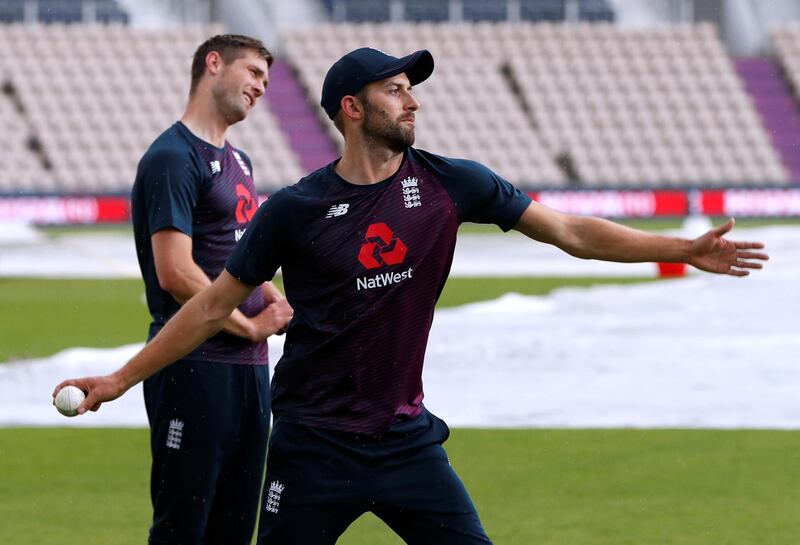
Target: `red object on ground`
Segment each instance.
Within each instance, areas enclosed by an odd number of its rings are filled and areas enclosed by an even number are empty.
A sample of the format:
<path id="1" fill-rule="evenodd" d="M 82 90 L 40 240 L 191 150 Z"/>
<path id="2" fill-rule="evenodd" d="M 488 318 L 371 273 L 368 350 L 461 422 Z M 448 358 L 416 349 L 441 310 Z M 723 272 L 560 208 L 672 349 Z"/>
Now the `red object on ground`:
<path id="1" fill-rule="evenodd" d="M 686 275 L 687 265 L 684 263 L 660 263 L 657 262 L 659 277 L 665 278 L 670 277 L 668 278 L 682 277 Z"/>

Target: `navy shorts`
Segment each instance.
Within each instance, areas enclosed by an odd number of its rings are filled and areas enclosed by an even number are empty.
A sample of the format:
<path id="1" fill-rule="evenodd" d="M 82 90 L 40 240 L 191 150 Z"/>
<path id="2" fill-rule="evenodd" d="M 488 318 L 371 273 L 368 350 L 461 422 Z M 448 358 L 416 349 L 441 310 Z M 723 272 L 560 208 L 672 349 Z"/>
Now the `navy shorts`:
<path id="1" fill-rule="evenodd" d="M 442 444 L 450 434 L 443 421 L 426 411 L 415 420 L 395 425 L 379 437 L 321 430 L 277 419 L 271 433 L 258 536 L 258 545 L 333 545 L 349 525 L 365 512 L 371 512 L 381 519 L 409 545 L 482 545 L 491 544 L 482 527 L 475 508 L 462 483 L 451 466 Z"/>
<path id="2" fill-rule="evenodd" d="M 151 473 L 151 493 L 154 515 L 149 537 L 149 545 L 250 545 L 257 516 L 269 428 L 269 378 L 267 366 L 236 365 L 182 360 L 166 368 L 144 381 L 144 397 L 151 429 L 152 468 Z"/>

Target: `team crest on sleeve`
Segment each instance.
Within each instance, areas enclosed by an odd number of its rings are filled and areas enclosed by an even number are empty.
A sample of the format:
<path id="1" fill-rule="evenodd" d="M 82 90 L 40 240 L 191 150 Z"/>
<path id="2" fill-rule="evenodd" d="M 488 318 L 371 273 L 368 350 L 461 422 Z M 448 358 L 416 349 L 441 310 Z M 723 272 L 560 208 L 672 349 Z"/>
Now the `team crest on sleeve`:
<path id="1" fill-rule="evenodd" d="M 421 200 L 417 177 L 407 177 L 401 181 L 403 197 L 405 208 L 413 208 L 421 206 Z"/>

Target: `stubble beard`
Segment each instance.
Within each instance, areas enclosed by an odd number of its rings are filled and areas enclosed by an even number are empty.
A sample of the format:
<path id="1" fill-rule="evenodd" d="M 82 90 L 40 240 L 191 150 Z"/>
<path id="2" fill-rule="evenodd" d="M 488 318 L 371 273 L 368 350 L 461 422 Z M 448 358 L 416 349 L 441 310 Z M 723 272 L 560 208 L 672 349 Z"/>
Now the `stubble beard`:
<path id="1" fill-rule="evenodd" d="M 248 111 L 241 101 L 242 92 L 238 89 L 231 91 L 220 84 L 212 90 L 212 95 L 218 110 L 227 122 L 229 126 L 239 122 L 246 118 Z"/>
<path id="2" fill-rule="evenodd" d="M 404 129 L 399 122 L 393 122 L 385 111 L 380 110 L 365 102 L 364 105 L 364 121 L 362 127 L 362 132 L 367 139 L 383 146 L 396 153 L 401 153 L 414 144 L 415 138 L 415 130 L 413 126 Z"/>

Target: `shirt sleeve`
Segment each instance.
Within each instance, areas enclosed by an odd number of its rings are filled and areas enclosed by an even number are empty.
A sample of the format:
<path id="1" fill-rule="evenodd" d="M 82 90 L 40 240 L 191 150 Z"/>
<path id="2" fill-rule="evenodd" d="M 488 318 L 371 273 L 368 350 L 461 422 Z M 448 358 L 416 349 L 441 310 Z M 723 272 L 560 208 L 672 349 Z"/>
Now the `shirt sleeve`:
<path id="1" fill-rule="evenodd" d="M 259 209 L 227 261 L 225 269 L 240 281 L 252 286 L 257 286 L 272 279 L 285 258 L 286 248 L 292 236 L 292 226 L 295 222 L 297 216 L 292 214 L 292 207 L 287 189 L 283 189 L 269 198 Z"/>
<path id="2" fill-rule="evenodd" d="M 461 222 L 468 222 L 498 225 L 504 232 L 513 228 L 531 201 L 530 197 L 516 188 L 510 183 L 482 164 L 467 160 L 442 160 L 445 164 L 443 179 L 448 192 L 454 200 Z"/>
<path id="3" fill-rule="evenodd" d="M 165 149 L 153 151 L 142 163 L 139 174 L 146 203 L 145 207 L 149 232 L 153 234 L 165 228 L 174 228 L 190 236 L 192 235 L 193 212 L 199 198 L 200 186 L 200 176 L 189 154 L 182 153 L 178 150 Z"/>

